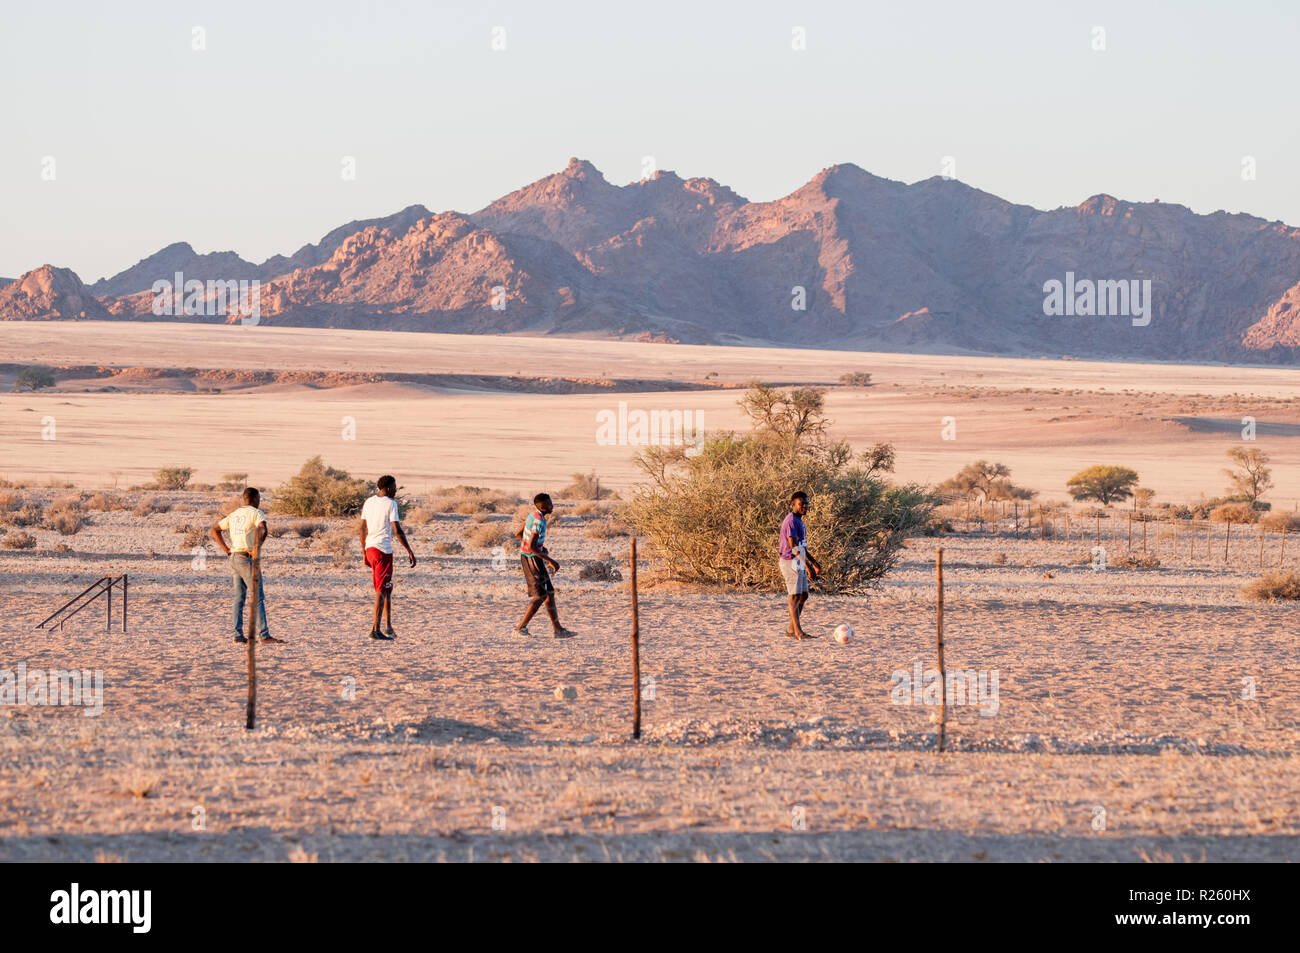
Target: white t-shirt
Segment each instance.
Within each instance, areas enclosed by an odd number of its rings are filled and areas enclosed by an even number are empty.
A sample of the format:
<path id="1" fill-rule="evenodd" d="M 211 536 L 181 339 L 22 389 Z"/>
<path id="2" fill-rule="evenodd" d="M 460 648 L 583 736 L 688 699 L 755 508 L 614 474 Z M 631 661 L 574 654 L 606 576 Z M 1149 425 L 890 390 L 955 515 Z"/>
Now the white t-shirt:
<path id="1" fill-rule="evenodd" d="M 265 515 L 261 510 L 248 505 L 243 505 L 222 519 L 218 524 L 220 529 L 229 531 L 232 552 L 251 552 L 256 538 L 256 527 L 265 522 Z"/>
<path id="2" fill-rule="evenodd" d="M 393 538 L 392 524 L 399 521 L 399 510 L 396 499 L 375 495 L 367 499 L 363 506 L 361 517 L 365 520 L 367 534 L 364 548 L 375 548 L 384 553 L 392 554 L 393 550 L 392 542 Z"/>

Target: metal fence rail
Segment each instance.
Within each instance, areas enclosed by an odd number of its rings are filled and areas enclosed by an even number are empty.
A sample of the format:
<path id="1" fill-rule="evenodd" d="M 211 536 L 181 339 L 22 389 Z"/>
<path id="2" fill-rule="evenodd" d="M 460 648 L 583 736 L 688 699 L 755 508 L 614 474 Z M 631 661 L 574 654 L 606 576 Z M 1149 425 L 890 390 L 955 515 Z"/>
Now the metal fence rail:
<path id="1" fill-rule="evenodd" d="M 76 596 L 66 602 L 35 627 L 39 629 L 49 625 L 52 629 L 56 624 L 61 631 L 66 622 L 93 603 L 102 595 L 106 598 L 105 632 L 111 631 L 112 622 L 113 588 L 120 588 L 122 597 L 122 633 L 127 631 L 128 594 L 128 574 L 122 574 L 117 576 L 105 576 L 94 582 Z"/>

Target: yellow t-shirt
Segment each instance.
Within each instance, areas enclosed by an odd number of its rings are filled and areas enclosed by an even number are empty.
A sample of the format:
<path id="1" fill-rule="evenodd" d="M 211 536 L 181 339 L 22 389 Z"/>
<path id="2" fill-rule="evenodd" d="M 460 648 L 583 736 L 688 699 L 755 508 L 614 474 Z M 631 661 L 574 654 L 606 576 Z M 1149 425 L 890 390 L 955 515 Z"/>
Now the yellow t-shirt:
<path id="1" fill-rule="evenodd" d="M 223 518 L 218 524 L 220 529 L 229 531 L 230 535 L 232 552 L 252 552 L 256 538 L 257 526 L 265 522 L 265 515 L 261 510 L 245 504 Z"/>

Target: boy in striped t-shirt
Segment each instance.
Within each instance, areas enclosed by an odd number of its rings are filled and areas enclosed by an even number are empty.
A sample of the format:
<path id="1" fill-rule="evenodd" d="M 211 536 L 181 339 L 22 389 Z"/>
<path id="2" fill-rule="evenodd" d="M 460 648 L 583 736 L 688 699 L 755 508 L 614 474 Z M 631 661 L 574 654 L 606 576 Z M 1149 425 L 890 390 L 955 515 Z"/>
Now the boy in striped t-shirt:
<path id="1" fill-rule="evenodd" d="M 553 510 L 553 504 L 548 494 L 540 493 L 534 497 L 534 509 L 528 516 L 523 525 L 515 534 L 521 541 L 521 562 L 530 602 L 522 621 L 515 630 L 520 635 L 530 635 L 527 625 L 542 605 L 546 605 L 556 638 L 572 637 L 575 633 L 564 628 L 558 620 L 554 588 L 547 570 L 548 565 L 553 571 L 559 572 L 559 564 L 551 558 L 545 545 L 546 518 Z"/>

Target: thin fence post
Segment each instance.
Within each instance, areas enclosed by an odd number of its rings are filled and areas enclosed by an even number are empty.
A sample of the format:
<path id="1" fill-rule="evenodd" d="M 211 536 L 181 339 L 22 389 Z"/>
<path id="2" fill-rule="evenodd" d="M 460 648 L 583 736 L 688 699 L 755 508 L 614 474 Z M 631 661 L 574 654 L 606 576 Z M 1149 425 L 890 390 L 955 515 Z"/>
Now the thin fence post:
<path id="1" fill-rule="evenodd" d="M 1264 564 L 1264 551 L 1265 533 L 1263 525 L 1257 523 L 1257 532 L 1259 536 L 1260 543 L 1259 550 L 1259 568 L 1262 569 Z"/>
<path id="2" fill-rule="evenodd" d="M 246 654 L 248 686 L 248 695 L 246 707 L 246 730 L 253 730 L 255 722 L 256 702 L 256 669 L 255 662 L 256 626 L 260 596 L 260 558 L 252 558 L 251 563 L 251 574 L 252 580 L 250 588 L 251 597 L 247 627 L 247 650 Z"/>
<path id="3" fill-rule="evenodd" d="M 1285 521 L 1282 526 L 1281 539 L 1281 547 L 1279 555 L 1278 568 L 1280 571 L 1283 566 L 1287 528 L 1287 524 Z"/>
<path id="4" fill-rule="evenodd" d="M 944 659 L 943 616 L 943 548 L 939 547 L 936 552 L 937 611 L 936 620 L 936 633 L 939 676 L 941 691 L 941 701 L 938 724 L 938 752 L 944 751 L 946 719 L 946 679 Z"/>
<path id="5" fill-rule="evenodd" d="M 631 543 L 631 586 L 632 608 L 632 668 L 634 688 L 632 738 L 638 740 L 641 736 L 641 681 L 639 659 L 639 613 L 637 579 L 637 540 L 632 536 Z"/>
<path id="6" fill-rule="evenodd" d="M 1231 522 L 1227 521 L 1225 524 L 1225 540 L 1224 555 L 1225 567 L 1229 557 L 1229 549 Z"/>

